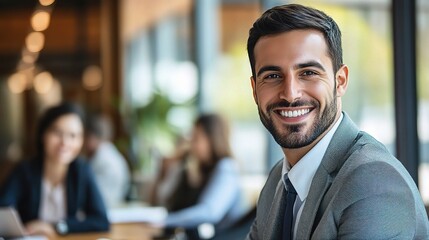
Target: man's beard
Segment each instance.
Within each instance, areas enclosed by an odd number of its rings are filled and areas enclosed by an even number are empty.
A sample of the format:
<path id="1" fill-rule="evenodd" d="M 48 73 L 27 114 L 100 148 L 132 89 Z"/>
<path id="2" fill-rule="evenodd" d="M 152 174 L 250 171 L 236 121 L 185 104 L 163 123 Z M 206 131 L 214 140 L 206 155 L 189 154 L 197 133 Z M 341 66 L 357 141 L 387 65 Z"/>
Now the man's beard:
<path id="1" fill-rule="evenodd" d="M 291 103 L 284 101 L 271 104 L 267 107 L 267 114 L 264 114 L 260 107 L 258 105 L 258 110 L 260 118 L 265 127 L 272 135 L 277 143 L 283 148 L 299 148 L 307 146 L 313 142 L 332 125 L 335 120 L 337 109 L 337 102 L 335 93 L 333 99 L 323 112 L 317 116 L 312 126 L 305 132 L 301 132 L 305 126 L 305 124 L 286 125 L 280 126 L 284 128 L 285 131 L 279 131 L 274 125 L 271 114 L 276 114 L 271 110 L 277 107 L 288 107 L 311 106 L 315 109 L 320 109 L 320 104 L 315 101 L 299 101 Z"/>

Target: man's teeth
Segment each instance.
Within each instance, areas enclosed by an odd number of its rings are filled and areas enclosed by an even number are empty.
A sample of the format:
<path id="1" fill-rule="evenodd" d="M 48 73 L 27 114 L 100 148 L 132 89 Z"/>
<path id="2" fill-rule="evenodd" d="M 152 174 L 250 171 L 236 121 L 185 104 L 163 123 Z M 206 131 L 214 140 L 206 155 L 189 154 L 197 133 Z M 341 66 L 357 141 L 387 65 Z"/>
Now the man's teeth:
<path id="1" fill-rule="evenodd" d="M 301 110 L 285 111 L 280 111 L 280 114 L 284 117 L 296 117 L 301 116 L 308 113 L 311 110 L 309 109 L 299 109 Z"/>

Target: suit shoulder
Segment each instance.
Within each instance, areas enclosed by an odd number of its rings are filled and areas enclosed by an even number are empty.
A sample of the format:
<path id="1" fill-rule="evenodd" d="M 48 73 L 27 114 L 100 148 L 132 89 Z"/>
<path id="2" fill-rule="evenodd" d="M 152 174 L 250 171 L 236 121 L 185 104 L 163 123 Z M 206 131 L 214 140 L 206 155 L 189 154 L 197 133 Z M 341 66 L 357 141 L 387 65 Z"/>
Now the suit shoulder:
<path id="1" fill-rule="evenodd" d="M 346 164 L 358 166 L 361 165 L 373 164 L 377 166 L 389 165 L 396 169 L 405 170 L 401 162 L 390 153 L 388 149 L 381 143 L 370 135 L 362 131 L 362 137 L 357 141 L 350 154 L 346 162 Z"/>
<path id="2" fill-rule="evenodd" d="M 341 183 L 341 188 L 346 192 L 349 197 L 355 195 L 357 199 L 365 198 L 373 194 L 391 193 L 405 191 L 409 193 L 416 193 L 416 187 L 411 177 L 403 165 L 386 150 L 372 143 L 363 146 L 358 150 L 354 151 L 342 167 L 337 176 L 334 182 Z"/>

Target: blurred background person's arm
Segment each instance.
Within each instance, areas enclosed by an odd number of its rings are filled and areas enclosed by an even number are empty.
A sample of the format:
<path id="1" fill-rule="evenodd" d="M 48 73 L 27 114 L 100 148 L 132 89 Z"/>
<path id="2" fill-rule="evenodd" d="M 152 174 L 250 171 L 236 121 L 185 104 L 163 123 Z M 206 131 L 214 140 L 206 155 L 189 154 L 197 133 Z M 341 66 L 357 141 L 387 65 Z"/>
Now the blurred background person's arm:
<path id="1" fill-rule="evenodd" d="M 201 191 L 201 194 L 197 197 L 197 201 L 190 206 L 169 213 L 165 223 L 168 227 L 182 227 L 189 228 L 196 227 L 203 223 L 210 223 L 215 225 L 224 226 L 230 225 L 242 215 L 244 210 L 240 205 L 241 201 L 238 169 L 233 159 L 225 158 L 219 162 L 216 168 L 212 174 L 208 182 Z M 190 198 L 192 194 L 190 194 L 182 188 L 176 195 L 182 195 L 182 198 Z M 189 176 L 187 179 L 189 182 Z"/>

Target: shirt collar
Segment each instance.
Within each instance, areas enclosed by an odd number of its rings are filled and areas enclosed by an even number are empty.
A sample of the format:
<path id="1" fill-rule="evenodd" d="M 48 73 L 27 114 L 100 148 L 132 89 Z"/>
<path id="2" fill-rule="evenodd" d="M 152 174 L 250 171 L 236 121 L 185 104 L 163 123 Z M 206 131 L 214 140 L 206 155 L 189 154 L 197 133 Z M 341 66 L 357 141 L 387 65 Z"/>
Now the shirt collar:
<path id="1" fill-rule="evenodd" d="M 341 113 L 340 117 L 328 133 L 306 154 L 291 168 L 286 156 L 283 163 L 282 176 L 283 183 L 286 189 L 285 179 L 289 178 L 297 193 L 302 202 L 304 201 L 308 195 L 312 180 L 317 170 L 320 165 L 324 155 L 333 136 L 343 118 L 343 113 Z"/>

